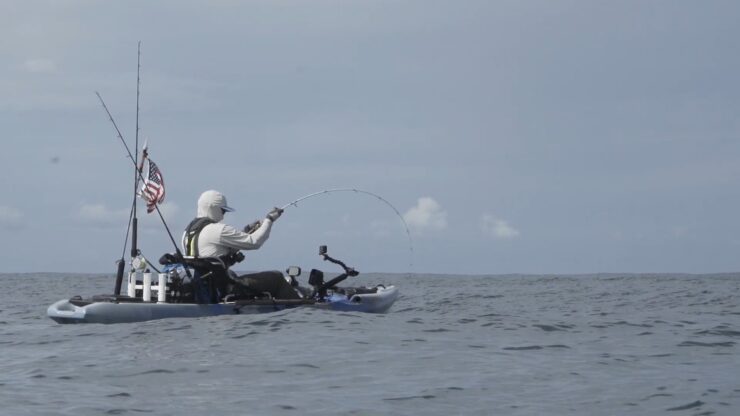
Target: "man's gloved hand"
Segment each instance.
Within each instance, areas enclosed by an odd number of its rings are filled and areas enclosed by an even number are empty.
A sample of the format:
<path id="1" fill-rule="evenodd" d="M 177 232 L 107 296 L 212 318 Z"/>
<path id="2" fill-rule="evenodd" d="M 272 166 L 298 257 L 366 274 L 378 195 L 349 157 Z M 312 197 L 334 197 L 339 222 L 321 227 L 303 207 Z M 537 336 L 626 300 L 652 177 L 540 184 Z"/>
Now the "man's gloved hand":
<path id="1" fill-rule="evenodd" d="M 258 220 L 244 227 L 243 230 L 245 233 L 250 234 L 257 230 L 261 225 L 261 220 Z"/>
<path id="2" fill-rule="evenodd" d="M 266 217 L 272 221 L 276 221 L 281 215 L 283 213 L 283 209 L 282 209 L 275 207 L 268 213 Z"/>

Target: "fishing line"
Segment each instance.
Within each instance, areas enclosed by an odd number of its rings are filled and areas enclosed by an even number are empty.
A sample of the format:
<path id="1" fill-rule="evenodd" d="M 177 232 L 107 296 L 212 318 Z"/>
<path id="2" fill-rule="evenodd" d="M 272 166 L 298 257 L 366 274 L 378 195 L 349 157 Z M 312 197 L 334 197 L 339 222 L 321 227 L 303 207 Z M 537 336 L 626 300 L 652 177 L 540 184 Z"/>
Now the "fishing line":
<path id="1" fill-rule="evenodd" d="M 397 208 L 384 198 L 374 193 L 367 191 L 354 188 L 336 188 L 332 189 L 328 189 L 305 195 L 279 208 L 283 210 L 291 206 L 298 207 L 298 203 L 311 198 L 322 195 L 339 192 L 349 192 L 365 194 L 374 197 L 384 203 L 394 211 L 401 221 L 404 227 L 409 243 L 409 268 L 413 269 L 413 255 L 414 251 L 413 246 L 413 242 L 409 228 L 404 218 Z"/>

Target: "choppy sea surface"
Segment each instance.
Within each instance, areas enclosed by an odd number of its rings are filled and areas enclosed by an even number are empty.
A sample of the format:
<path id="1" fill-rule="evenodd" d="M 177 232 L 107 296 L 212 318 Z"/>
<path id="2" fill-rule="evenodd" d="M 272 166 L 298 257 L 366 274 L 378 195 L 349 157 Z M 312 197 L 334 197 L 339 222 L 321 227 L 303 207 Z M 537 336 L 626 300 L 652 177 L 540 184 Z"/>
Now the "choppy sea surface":
<path id="1" fill-rule="evenodd" d="M 112 276 L 56 274 L 0 274 L 0 415 L 98 415 L 102 414 L 359 415 L 735 415 L 740 414 L 740 274 L 700 275 L 489 276 L 415 275 L 361 275 L 355 284 L 396 284 L 403 294 L 388 314 L 379 315 L 296 309 L 265 314 L 165 320 L 115 325 L 60 325 L 45 317 L 48 304 L 73 295 L 111 293 Z"/>

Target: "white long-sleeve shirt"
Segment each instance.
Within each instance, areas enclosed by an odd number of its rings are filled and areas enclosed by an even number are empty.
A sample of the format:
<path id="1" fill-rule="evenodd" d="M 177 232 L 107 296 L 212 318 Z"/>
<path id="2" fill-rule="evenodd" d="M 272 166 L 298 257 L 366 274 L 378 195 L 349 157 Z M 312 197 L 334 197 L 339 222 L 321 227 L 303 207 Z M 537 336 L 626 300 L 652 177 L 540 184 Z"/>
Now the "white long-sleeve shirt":
<path id="1" fill-rule="evenodd" d="M 223 209 L 226 205 L 226 199 L 219 191 L 205 191 L 198 200 L 197 211 L 197 218 L 205 217 L 215 222 L 205 226 L 201 231 L 197 243 L 198 257 L 218 257 L 224 255 L 231 254 L 240 250 L 254 250 L 260 248 L 269 237 L 272 223 L 269 218 L 262 220 L 260 227 L 250 234 L 246 233 L 231 226 L 221 223 L 224 216 Z M 183 234 L 182 243 L 184 253 L 188 253 L 187 240 L 187 231 Z"/>
<path id="2" fill-rule="evenodd" d="M 248 234 L 229 225 L 221 223 L 213 223 L 204 227 L 200 233 L 197 243 L 197 248 L 199 257 L 217 257 L 233 253 L 240 250 L 254 250 L 260 248 L 269 237 L 272 224 L 272 220 L 264 219 L 259 228 L 250 234 Z M 186 240 L 186 236 L 184 233 L 183 238 L 183 249 L 187 253 Z"/>

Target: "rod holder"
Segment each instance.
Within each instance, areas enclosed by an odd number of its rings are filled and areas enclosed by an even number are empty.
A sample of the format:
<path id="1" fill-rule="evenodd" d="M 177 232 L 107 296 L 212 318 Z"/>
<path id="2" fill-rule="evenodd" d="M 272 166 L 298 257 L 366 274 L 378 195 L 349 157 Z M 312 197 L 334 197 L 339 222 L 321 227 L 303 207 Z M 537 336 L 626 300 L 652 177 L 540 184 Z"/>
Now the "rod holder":
<path id="1" fill-rule="evenodd" d="M 130 271 L 128 276 L 127 293 L 128 297 L 132 297 L 131 298 L 135 297 L 136 291 L 136 272 L 132 270 L 133 271 Z"/>
<path id="2" fill-rule="evenodd" d="M 167 283 L 167 274 L 163 273 L 159 273 L 158 278 L 158 289 L 157 287 L 158 295 L 158 303 L 166 303 Z"/>
<path id="3" fill-rule="evenodd" d="M 143 296 L 143 301 L 147 302 L 151 301 L 151 272 L 147 272 L 143 274 L 143 286 L 142 290 Z"/>

